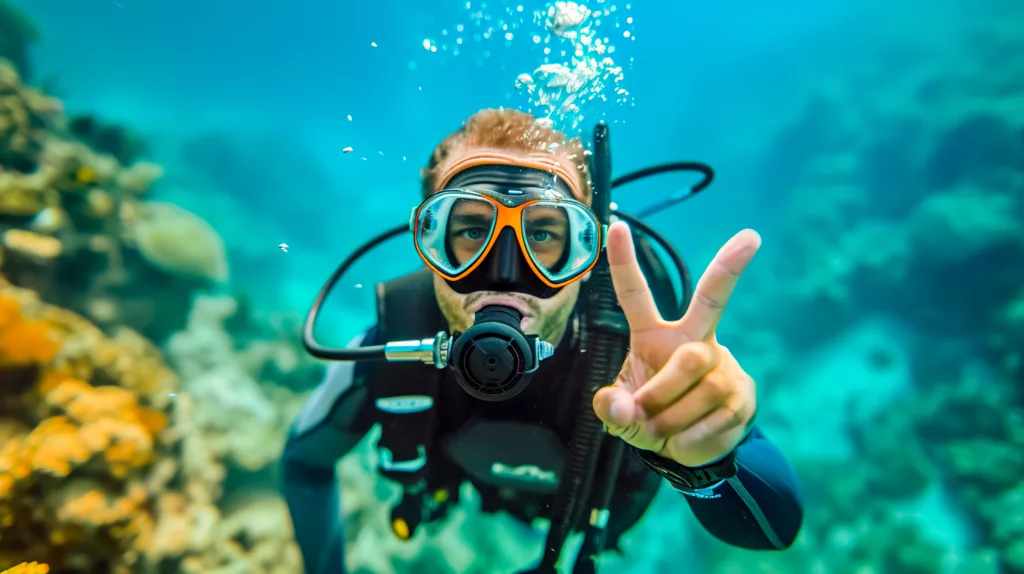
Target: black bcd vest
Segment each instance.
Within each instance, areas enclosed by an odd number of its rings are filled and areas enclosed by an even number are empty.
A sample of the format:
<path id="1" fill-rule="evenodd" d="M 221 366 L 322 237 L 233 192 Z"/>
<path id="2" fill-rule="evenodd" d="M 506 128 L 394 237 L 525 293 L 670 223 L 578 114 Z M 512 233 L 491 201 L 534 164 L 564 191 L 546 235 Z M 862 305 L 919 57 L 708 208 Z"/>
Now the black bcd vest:
<path id="1" fill-rule="evenodd" d="M 544 514 L 555 494 L 565 465 L 566 436 L 580 384 L 570 354 L 560 348 L 562 363 L 536 375 L 531 387 L 544 384 L 545 377 L 556 379 L 561 386 L 559 396 L 549 393 L 542 397 L 553 404 L 539 410 L 557 427 L 537 421 L 519 421 L 513 416 L 488 416 L 487 411 L 512 411 L 516 405 L 484 403 L 465 394 L 458 386 L 449 370 L 418 363 L 381 363 L 374 366 L 368 377 L 367 386 L 381 431 L 377 446 L 379 474 L 400 484 L 404 493 L 391 512 L 393 533 L 403 540 L 412 536 L 418 526 L 444 517 L 451 505 L 458 502 L 461 483 L 468 479 L 480 494 L 483 511 L 502 509 L 527 522 Z M 376 342 L 422 339 L 448 328 L 435 297 L 432 271 L 424 269 L 377 286 L 378 320 L 376 330 Z M 647 242 L 634 238 L 640 261 L 664 318 L 676 319 L 677 298 L 666 270 Z M 633 493 L 626 513 L 638 519 L 656 494 L 657 480 L 649 480 L 642 492 Z M 530 388 L 513 401 L 530 401 Z M 567 345 L 574 345 L 571 334 L 567 334 Z M 515 492 L 525 492 L 528 496 L 516 496 Z"/>

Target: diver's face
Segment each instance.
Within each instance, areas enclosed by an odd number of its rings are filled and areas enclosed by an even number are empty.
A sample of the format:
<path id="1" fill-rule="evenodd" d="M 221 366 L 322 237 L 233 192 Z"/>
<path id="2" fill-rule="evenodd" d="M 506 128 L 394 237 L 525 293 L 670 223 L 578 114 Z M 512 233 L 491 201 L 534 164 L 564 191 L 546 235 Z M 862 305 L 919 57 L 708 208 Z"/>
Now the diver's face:
<path id="1" fill-rule="evenodd" d="M 449 325 L 450 330 L 466 331 L 474 322 L 476 311 L 487 305 L 502 305 L 516 308 L 523 316 L 521 327 L 524 333 L 537 335 L 543 340 L 557 346 L 566 332 L 568 322 L 579 295 L 581 281 L 577 281 L 564 287 L 551 297 L 543 299 L 516 292 L 483 291 L 461 294 L 453 290 L 441 276 L 434 274 L 434 285 L 436 297 L 440 308 Z"/>
<path id="2" fill-rule="evenodd" d="M 476 312 L 486 305 L 502 305 L 516 308 L 523 316 L 521 327 L 524 333 L 536 335 L 545 341 L 557 346 L 564 335 L 580 292 L 581 280 L 570 283 L 548 298 L 541 298 L 516 291 L 478 291 L 467 293 L 456 292 L 440 275 L 434 274 L 435 293 L 440 308 L 449 325 L 450 330 L 466 331 L 474 322 Z M 543 265 L 550 259 L 552 265 L 561 258 L 561 244 L 552 240 L 560 231 L 564 236 L 565 230 L 558 226 L 559 219 L 537 210 L 531 214 L 532 219 L 524 239 Z M 481 239 L 473 229 L 457 227 L 452 229 L 458 236 L 448 238 L 456 259 L 472 256 L 479 251 Z M 527 160 L 530 154 L 504 150 L 502 154 Z M 460 149 L 452 155 L 451 160 L 472 150 Z M 459 207 L 466 210 L 479 209 L 479 203 Z M 465 215 L 467 220 L 475 214 L 468 212 L 454 215 Z M 474 187 L 491 187 L 486 184 L 477 183 Z M 503 185 L 494 185 L 493 189 L 500 190 Z M 524 187 L 528 192 L 533 188 Z M 480 215 L 486 215 L 489 209 Z"/>

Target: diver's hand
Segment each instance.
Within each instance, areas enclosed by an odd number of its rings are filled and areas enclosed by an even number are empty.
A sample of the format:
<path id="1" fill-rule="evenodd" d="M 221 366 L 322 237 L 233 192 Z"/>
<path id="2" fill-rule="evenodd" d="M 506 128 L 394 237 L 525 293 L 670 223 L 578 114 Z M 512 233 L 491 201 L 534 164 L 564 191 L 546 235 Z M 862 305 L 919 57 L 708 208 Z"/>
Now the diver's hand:
<path id="1" fill-rule="evenodd" d="M 637 448 L 651 451 L 688 467 L 702 466 L 728 454 L 742 439 L 755 410 L 756 400 L 755 385 L 728 350 L 716 341 L 715 330 L 739 278 L 760 246 L 760 236 L 752 230 L 744 230 L 732 237 L 719 251 L 699 281 L 687 312 L 679 321 L 669 322 L 661 317 L 639 265 L 629 229 L 625 223 L 617 222 L 609 228 L 608 255 L 615 291 L 631 330 L 630 351 L 615 384 L 600 390 L 595 396 L 593 405 L 596 413 L 611 433 Z"/>

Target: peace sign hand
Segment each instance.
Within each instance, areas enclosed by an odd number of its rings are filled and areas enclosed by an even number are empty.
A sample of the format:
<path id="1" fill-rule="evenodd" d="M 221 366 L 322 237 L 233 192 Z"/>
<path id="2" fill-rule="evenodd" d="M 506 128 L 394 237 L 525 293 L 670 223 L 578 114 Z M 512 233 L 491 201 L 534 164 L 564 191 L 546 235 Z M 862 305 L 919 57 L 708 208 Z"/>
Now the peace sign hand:
<path id="1" fill-rule="evenodd" d="M 634 447 L 650 451 L 688 467 L 702 466 L 728 454 L 742 439 L 756 407 L 755 385 L 728 350 L 717 343 L 715 331 L 739 278 L 760 246 L 760 236 L 752 230 L 744 230 L 732 237 L 719 251 L 699 281 L 687 313 L 677 321 L 665 321 L 660 315 L 638 262 L 629 228 L 624 222 L 618 222 L 610 226 L 607 249 L 612 278 L 616 294 L 630 327 L 630 351 L 615 383 L 598 391 L 593 402 L 595 412 L 611 434 L 618 436 Z"/>

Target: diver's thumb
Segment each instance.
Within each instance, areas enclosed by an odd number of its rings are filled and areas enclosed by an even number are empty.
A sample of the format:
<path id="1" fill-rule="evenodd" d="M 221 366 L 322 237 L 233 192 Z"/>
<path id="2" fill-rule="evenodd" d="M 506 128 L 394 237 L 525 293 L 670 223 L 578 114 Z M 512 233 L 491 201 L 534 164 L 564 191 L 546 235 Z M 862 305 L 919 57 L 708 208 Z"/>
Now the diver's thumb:
<path id="1" fill-rule="evenodd" d="M 615 436 L 620 436 L 623 431 L 637 422 L 636 406 L 631 393 L 622 386 L 615 384 L 601 389 L 594 395 L 593 406 L 596 415 L 607 428 L 609 433 Z"/>

